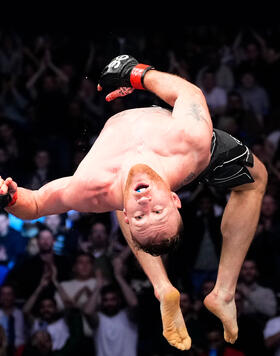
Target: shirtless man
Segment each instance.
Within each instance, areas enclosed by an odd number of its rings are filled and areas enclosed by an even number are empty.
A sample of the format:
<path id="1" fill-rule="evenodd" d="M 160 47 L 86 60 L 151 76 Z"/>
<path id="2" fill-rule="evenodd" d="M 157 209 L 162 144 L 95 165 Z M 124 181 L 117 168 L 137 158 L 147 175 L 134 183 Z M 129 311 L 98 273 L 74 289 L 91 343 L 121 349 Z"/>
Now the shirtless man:
<path id="1" fill-rule="evenodd" d="M 178 210 L 182 204 L 174 191 L 196 179 L 216 185 L 221 184 L 232 191 L 223 215 L 221 228 L 223 236 L 223 244 L 218 274 L 215 288 L 206 298 L 204 302 L 207 308 L 223 322 L 225 340 L 232 343 L 236 340 L 238 331 L 234 298 L 236 285 L 241 266 L 255 232 L 259 216 L 262 198 L 265 191 L 267 178 L 266 169 L 257 157 L 253 156 L 247 147 L 231 136 L 218 130 L 213 130 L 211 120 L 205 99 L 200 89 L 180 77 L 158 71 L 147 65 L 139 64 L 133 57 L 122 55 L 112 60 L 102 72 L 98 89 L 116 88 L 106 96 L 107 101 L 130 93 L 135 89 L 145 89 L 155 94 L 173 108 L 172 112 L 161 108 L 143 108 L 127 110 L 116 115 L 109 119 L 89 152 L 77 169 L 73 176 L 61 178 L 51 182 L 36 191 L 27 190 L 19 186 L 10 178 L 0 180 L 1 205 L 10 213 L 22 219 L 32 219 L 51 214 L 60 214 L 72 209 L 84 212 L 103 212 L 117 210 L 120 224 L 127 241 L 153 285 L 156 297 L 159 298 L 163 324 L 163 333 L 170 344 L 182 350 L 191 348 L 191 342 L 179 306 L 179 292 L 170 284 L 159 255 L 165 253 L 177 238 L 181 227 L 181 220 Z"/>

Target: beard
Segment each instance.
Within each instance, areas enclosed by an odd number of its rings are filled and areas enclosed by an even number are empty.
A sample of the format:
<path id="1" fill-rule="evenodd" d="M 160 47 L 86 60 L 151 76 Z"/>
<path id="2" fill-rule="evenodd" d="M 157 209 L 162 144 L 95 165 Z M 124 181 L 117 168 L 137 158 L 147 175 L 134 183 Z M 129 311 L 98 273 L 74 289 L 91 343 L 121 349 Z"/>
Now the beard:
<path id="1" fill-rule="evenodd" d="M 121 309 L 120 308 L 119 306 L 113 306 L 115 307 L 111 306 L 113 307 L 105 307 L 101 308 L 101 311 L 106 315 L 110 317 L 112 317 L 119 313 Z"/>
<path id="2" fill-rule="evenodd" d="M 158 187 L 162 186 L 164 189 L 168 189 L 169 191 L 169 187 L 167 183 L 162 179 L 160 175 L 147 165 L 145 164 L 135 164 L 129 171 L 126 182 L 124 192 L 124 199 L 125 201 L 129 194 L 132 190 L 134 191 L 136 184 L 140 182 L 149 184 L 150 186 L 150 182 L 151 182 L 155 183 Z"/>

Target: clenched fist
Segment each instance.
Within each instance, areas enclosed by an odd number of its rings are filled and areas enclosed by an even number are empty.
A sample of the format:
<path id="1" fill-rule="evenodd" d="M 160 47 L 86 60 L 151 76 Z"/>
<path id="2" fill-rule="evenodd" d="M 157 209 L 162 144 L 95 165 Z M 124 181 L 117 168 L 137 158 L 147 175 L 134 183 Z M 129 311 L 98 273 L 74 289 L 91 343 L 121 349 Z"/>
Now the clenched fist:
<path id="1" fill-rule="evenodd" d="M 17 197 L 17 183 L 13 181 L 14 180 L 10 177 L 4 180 L 0 175 L 0 208 L 4 208 L 8 206 L 12 206 L 16 201 Z"/>

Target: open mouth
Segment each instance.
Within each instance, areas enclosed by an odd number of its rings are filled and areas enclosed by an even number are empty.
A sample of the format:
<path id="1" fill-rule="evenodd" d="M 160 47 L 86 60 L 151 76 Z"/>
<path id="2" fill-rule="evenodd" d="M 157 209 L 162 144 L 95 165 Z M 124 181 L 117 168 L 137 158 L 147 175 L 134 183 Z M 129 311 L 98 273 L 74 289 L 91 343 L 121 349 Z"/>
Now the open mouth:
<path id="1" fill-rule="evenodd" d="M 139 193 L 141 193 L 145 191 L 149 186 L 148 184 L 139 183 L 135 188 L 135 191 Z"/>

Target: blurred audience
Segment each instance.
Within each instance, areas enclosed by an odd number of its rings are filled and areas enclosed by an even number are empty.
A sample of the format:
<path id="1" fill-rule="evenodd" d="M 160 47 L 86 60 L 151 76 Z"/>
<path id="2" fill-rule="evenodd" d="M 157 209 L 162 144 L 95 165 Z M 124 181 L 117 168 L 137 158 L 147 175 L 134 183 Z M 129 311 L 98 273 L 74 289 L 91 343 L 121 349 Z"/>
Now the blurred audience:
<path id="1" fill-rule="evenodd" d="M 244 303 L 245 299 L 242 293 L 237 289 L 235 296 L 235 300 L 237 311 L 238 329 L 238 338 L 233 346 L 235 348 L 244 352 L 246 356 L 261 356 L 266 355 L 267 351 L 264 340 L 263 331 L 264 326 L 259 320 L 258 315 L 254 314 L 249 314 L 244 311 Z"/>
<path id="2" fill-rule="evenodd" d="M 95 268 L 101 271 L 104 278 L 107 282 L 113 282 L 113 276 L 112 261 L 110 247 L 109 230 L 105 223 L 100 221 L 95 221 L 90 227 L 88 238 L 81 246 L 82 250 L 91 254 L 95 261 Z"/>
<path id="3" fill-rule="evenodd" d="M 10 270 L 16 264 L 22 254 L 24 253 L 27 242 L 27 239 L 23 237 L 21 233 L 10 226 L 9 216 L 6 211 L 2 210 L 0 213 L 0 247 L 1 251 L 0 262 L 1 264 L 5 264 Z"/>
<path id="4" fill-rule="evenodd" d="M 96 88 L 100 72 L 109 59 L 126 52 L 144 62 L 183 77 L 199 86 L 204 93 L 212 116 L 214 126 L 226 131 L 246 143 L 265 165 L 269 175 L 267 191 L 263 201 L 259 225 L 242 270 L 236 300 L 240 331 L 238 342 L 233 346 L 224 344 L 216 319 L 203 305 L 203 300 L 214 286 L 222 238 L 219 226 L 226 197 L 213 188 L 205 193 L 203 184 L 186 186 L 179 192 L 182 199 L 181 215 L 185 226 L 179 248 L 163 258 L 171 280 L 182 293 L 181 305 L 184 316 L 193 334 L 193 348 L 185 354 L 192 356 L 214 354 L 229 355 L 239 351 L 246 355 L 277 354 L 279 350 L 275 295 L 280 293 L 279 201 L 280 197 L 280 111 L 279 96 L 280 61 L 279 48 L 280 28 L 271 24 L 266 26 L 185 26 L 175 40 L 171 32 L 152 30 L 148 37 L 143 31 L 117 29 L 109 35 L 91 32 L 74 35 L 70 33 L 42 33 L 35 28 L 31 33 L 0 29 L 0 176 L 5 177 L 12 176 L 20 186 L 38 189 L 49 181 L 74 172 L 91 147 L 107 119 L 119 111 L 141 106 L 166 105 L 158 98 L 145 91 L 107 103 Z M 71 336 L 61 338 L 63 347 L 54 351 L 53 333 L 41 329 L 33 333 L 25 326 L 26 346 L 19 347 L 16 356 L 51 355 L 71 356 L 94 354 L 93 343 L 100 346 L 100 335 L 98 341 L 93 337 L 101 330 L 97 324 L 89 325 L 89 320 L 115 321 L 105 303 L 112 303 L 116 318 L 122 316 L 109 330 L 113 330 L 118 323 L 124 323 L 127 335 L 131 335 L 132 347 L 137 356 L 164 356 L 177 354 L 177 350 L 166 345 L 161 333 L 161 321 L 158 303 L 153 294 L 153 288 L 134 256 L 128 248 L 116 221 L 111 214 L 84 214 L 73 210 L 61 215 L 53 215 L 34 221 L 16 221 L 0 211 L 0 286 L 14 285 L 6 290 L 13 305 L 20 310 L 35 298 L 36 302 L 29 313 L 38 319 L 37 308 L 42 300 L 44 317 L 52 324 L 61 319 L 61 328 Z M 132 292 L 130 302 L 137 304 L 138 316 L 132 323 L 123 308 L 127 303 L 120 304 L 119 293 L 109 287 L 113 283 Z M 6 345 L 10 341 L 4 323 L 0 333 L 0 355 L 8 352 Z M 80 314 L 85 309 L 91 316 L 88 321 Z M 103 347 L 108 342 L 109 334 L 104 331 Z M 264 326 L 265 348 L 262 334 Z M 207 335 L 208 347 L 204 348 Z"/>
<path id="5" fill-rule="evenodd" d="M 278 203 L 273 195 L 266 193 L 262 202 L 260 219 L 255 236 L 249 251 L 248 255 L 256 261 L 259 272 L 259 282 L 264 286 L 271 287 L 276 293 L 280 291 L 279 281 L 280 273 L 280 262 L 279 258 L 280 254 L 280 244 L 279 237 L 280 231 L 279 212 Z"/>
<path id="6" fill-rule="evenodd" d="M 94 339 L 97 356 L 107 356 L 111 355 L 114 349 L 114 356 L 130 356 L 137 355 L 137 342 L 138 338 L 136 316 L 136 309 L 138 305 L 138 300 L 136 295 L 123 275 L 123 267 L 122 259 L 117 257 L 113 260 L 114 274 L 116 285 L 108 284 L 104 286 L 101 278 L 99 278 L 95 289 L 84 307 L 84 312 L 88 317 L 94 329 Z M 100 297 L 100 309 L 98 309 L 98 303 Z"/>
<path id="7" fill-rule="evenodd" d="M 39 252 L 33 256 L 27 256 L 23 259 L 19 261 L 9 273 L 6 280 L 10 282 L 14 283 L 17 293 L 18 298 L 26 299 L 31 295 L 38 286 L 43 275 L 52 271 L 53 266 L 55 266 L 57 270 L 57 277 L 59 281 L 66 280 L 69 278 L 71 269 L 71 262 L 68 257 L 54 254 L 54 237 L 51 231 L 44 226 L 39 232 L 37 237 Z M 48 289 L 48 294 L 53 295 L 54 291 L 54 287 L 51 284 Z"/>
<path id="8" fill-rule="evenodd" d="M 234 349 L 232 346 L 225 342 L 223 334 L 223 330 L 221 326 L 219 325 L 215 327 L 213 327 L 206 332 L 207 344 L 207 345 L 204 351 L 201 352 L 197 355 L 202 356 L 247 356 L 244 352 Z"/>
<path id="9" fill-rule="evenodd" d="M 30 173 L 26 178 L 25 187 L 29 189 L 36 190 L 40 188 L 56 177 L 56 175 L 54 171 L 54 167 L 52 167 L 52 161 L 50 153 L 47 149 L 39 148 L 41 149 L 37 149 L 33 157 L 33 161 L 34 167 L 31 167 Z"/>
<path id="10" fill-rule="evenodd" d="M 274 317 L 269 319 L 266 324 L 263 332 L 264 336 L 265 344 L 270 355 L 274 356 L 278 356 L 280 353 L 280 316 L 278 315 Z"/>
<path id="11" fill-rule="evenodd" d="M 24 320 L 23 313 L 20 308 L 17 307 L 16 302 L 16 297 L 14 289 L 12 285 L 6 284 L 1 286 L 0 291 L 0 324 L 4 331 L 6 336 L 7 350 L 7 356 L 13 356 L 16 351 L 25 344 L 26 340 L 25 341 L 26 336 Z"/>
<path id="12" fill-rule="evenodd" d="M 72 301 L 77 308 L 82 309 L 87 302 L 90 296 L 93 292 L 96 286 L 96 280 L 95 275 L 100 273 L 100 271 L 96 270 L 94 266 L 94 261 L 93 257 L 89 254 L 82 252 L 76 256 L 73 266 L 73 278 L 69 280 L 60 282 L 61 286 L 64 290 L 67 295 Z M 65 304 L 62 299 L 59 291 L 56 291 L 55 298 L 57 305 L 58 310 L 61 311 L 65 309 Z M 83 330 L 85 335 L 92 338 L 92 330 L 90 326 L 85 318 L 83 318 Z"/>
<path id="13" fill-rule="evenodd" d="M 238 284 L 238 291 L 242 294 L 243 300 L 243 314 L 255 314 L 258 318 L 261 324 L 262 323 L 266 322 L 268 318 L 270 318 L 276 315 L 277 307 L 277 300 L 275 292 L 270 288 L 264 287 L 258 284 L 258 270 L 255 261 L 247 258 L 244 262 L 241 269 Z"/>
<path id="14" fill-rule="evenodd" d="M 204 71 L 201 82 L 201 89 L 206 99 L 207 104 L 209 108 L 210 113 L 213 119 L 220 115 L 224 114 L 227 104 L 227 93 L 225 89 L 221 87 L 219 87 L 216 83 L 215 73 L 210 69 Z"/>

